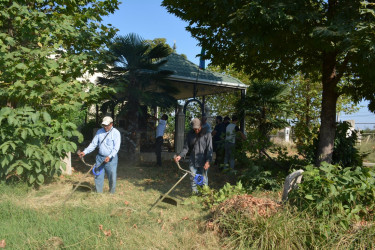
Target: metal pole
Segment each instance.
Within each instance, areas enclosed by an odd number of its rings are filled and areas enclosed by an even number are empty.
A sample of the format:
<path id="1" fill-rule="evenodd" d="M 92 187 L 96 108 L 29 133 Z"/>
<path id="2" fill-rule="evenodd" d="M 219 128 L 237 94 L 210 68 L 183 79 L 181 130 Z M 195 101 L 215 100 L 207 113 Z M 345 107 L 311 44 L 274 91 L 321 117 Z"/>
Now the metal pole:
<path id="1" fill-rule="evenodd" d="M 173 187 L 166 193 L 156 201 L 148 211 L 148 213 L 161 201 L 177 186 L 177 185 L 190 173 L 186 172 Z"/>

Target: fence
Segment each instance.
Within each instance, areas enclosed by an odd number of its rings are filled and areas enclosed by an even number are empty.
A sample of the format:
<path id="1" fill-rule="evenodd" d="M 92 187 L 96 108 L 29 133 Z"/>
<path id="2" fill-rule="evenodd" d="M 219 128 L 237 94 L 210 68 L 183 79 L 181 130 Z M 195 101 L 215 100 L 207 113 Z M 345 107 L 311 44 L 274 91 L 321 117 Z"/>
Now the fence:
<path id="1" fill-rule="evenodd" d="M 375 141 L 375 133 L 362 133 L 359 139 L 359 143 L 362 144 L 366 144 L 370 142 Z"/>

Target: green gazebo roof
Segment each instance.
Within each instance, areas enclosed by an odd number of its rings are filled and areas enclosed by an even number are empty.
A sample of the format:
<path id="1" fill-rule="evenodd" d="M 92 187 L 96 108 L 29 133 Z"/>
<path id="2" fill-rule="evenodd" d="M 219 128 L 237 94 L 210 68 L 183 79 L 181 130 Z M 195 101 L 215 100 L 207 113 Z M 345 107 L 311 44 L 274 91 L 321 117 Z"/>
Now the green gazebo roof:
<path id="1" fill-rule="evenodd" d="M 228 75 L 215 72 L 206 69 L 201 71 L 198 66 L 187 60 L 184 56 L 173 53 L 167 57 L 168 62 L 159 69 L 164 70 L 169 70 L 175 72 L 168 77 L 168 78 L 176 88 L 177 88 L 181 91 L 174 97 L 177 99 L 185 99 L 193 97 L 194 85 L 195 83 L 197 92 L 195 96 L 202 96 L 216 94 L 230 91 L 241 90 L 245 90 L 247 86 L 237 79 Z"/>

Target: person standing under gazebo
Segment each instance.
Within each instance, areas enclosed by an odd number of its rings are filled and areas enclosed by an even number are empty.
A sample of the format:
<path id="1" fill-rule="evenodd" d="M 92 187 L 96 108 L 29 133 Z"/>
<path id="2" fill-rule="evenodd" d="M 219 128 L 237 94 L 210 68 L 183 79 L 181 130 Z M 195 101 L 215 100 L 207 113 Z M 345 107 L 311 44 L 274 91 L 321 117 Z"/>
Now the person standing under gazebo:
<path id="1" fill-rule="evenodd" d="M 158 125 L 156 129 L 156 135 L 155 150 L 157 161 L 157 166 L 161 167 L 162 166 L 161 151 L 162 153 L 163 138 L 167 123 L 168 117 L 168 115 L 164 113 L 158 123 Z"/>

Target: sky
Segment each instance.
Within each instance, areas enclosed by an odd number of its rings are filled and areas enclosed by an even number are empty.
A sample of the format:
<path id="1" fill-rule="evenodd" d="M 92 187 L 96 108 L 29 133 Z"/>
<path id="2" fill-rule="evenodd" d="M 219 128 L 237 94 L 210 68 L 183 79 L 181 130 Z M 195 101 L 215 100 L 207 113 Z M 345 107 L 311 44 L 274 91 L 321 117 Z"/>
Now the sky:
<path id="1" fill-rule="evenodd" d="M 196 64 L 199 64 L 199 59 L 196 55 L 200 54 L 201 49 L 198 45 L 198 41 L 191 37 L 190 33 L 185 28 L 188 24 L 172 14 L 169 14 L 165 8 L 161 6 L 161 0 L 123 0 L 123 2 L 114 14 L 104 18 L 104 23 L 110 23 L 115 27 L 119 29 L 118 35 L 126 35 L 130 33 L 135 33 L 139 35 L 144 39 L 148 40 L 152 40 L 156 38 L 165 38 L 167 42 L 172 48 L 175 41 L 177 47 L 176 52 L 179 54 L 185 54 L 190 61 Z"/>
<path id="2" fill-rule="evenodd" d="M 190 33 L 185 28 L 188 24 L 172 14 L 169 14 L 165 8 L 161 6 L 161 0 L 123 0 L 117 11 L 113 14 L 104 18 L 103 22 L 107 24 L 109 23 L 119 29 L 118 35 L 126 35 L 130 33 L 135 33 L 139 35 L 144 39 L 148 40 L 152 40 L 156 38 L 165 38 L 167 43 L 172 47 L 175 41 L 177 47 L 176 52 L 179 54 L 184 54 L 187 56 L 188 60 L 198 65 L 199 63 L 199 57 L 197 57 L 201 50 L 197 40 L 191 37 Z M 357 113 L 348 115 L 341 113 L 339 116 L 339 120 L 355 120 L 357 129 L 371 128 L 371 129 L 375 128 L 375 114 L 368 111 L 367 102 L 363 102 L 359 105 L 363 107 Z M 373 123 L 371 124 L 357 124 L 359 123 Z"/>

